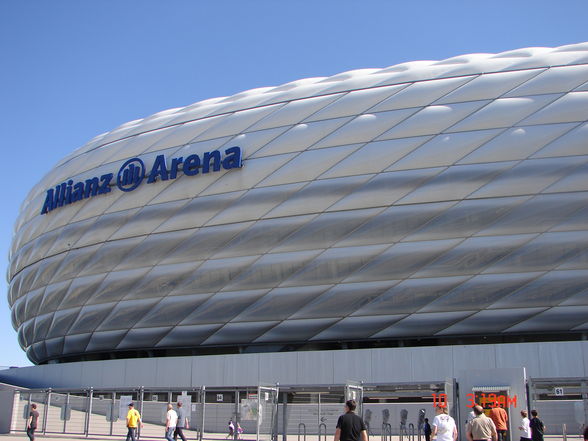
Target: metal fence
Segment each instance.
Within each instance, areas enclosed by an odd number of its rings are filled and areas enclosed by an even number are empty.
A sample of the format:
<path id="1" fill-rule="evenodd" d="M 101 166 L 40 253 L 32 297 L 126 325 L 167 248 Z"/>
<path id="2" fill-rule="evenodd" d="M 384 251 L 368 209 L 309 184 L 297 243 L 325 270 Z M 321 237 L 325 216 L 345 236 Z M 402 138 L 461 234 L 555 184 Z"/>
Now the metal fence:
<path id="1" fill-rule="evenodd" d="M 50 434 L 64 434 L 83 437 L 126 437 L 126 417 L 129 402 L 133 402 L 141 414 L 144 425 L 139 431 L 139 436 L 146 439 L 163 438 L 167 404 L 181 401 L 188 411 L 189 426 L 183 431 L 190 440 L 219 440 L 230 438 L 228 430 L 230 420 L 236 428 L 238 423 L 243 430 L 242 435 L 235 431 L 233 439 L 277 441 L 279 435 L 282 441 L 324 441 L 334 433 L 338 417 L 343 411 L 344 400 L 354 391 L 363 405 L 361 411 L 368 427 L 370 437 L 378 437 L 382 441 L 419 441 L 423 440 L 422 423 L 425 417 L 432 421 L 435 411 L 430 392 L 443 392 L 451 398 L 454 385 L 448 381 L 439 383 L 372 385 L 365 388 L 361 385 L 289 387 L 267 386 L 236 388 L 217 388 L 169 389 L 143 388 L 107 390 L 90 389 L 52 390 L 15 389 L 11 428 L 12 432 L 25 432 L 31 403 L 36 403 L 39 416 L 37 433 Z M 529 381 L 528 407 L 537 409 L 548 428 L 547 436 L 558 439 L 577 438 L 588 420 L 588 379 L 535 379 Z M 516 415 L 512 415 L 513 421 L 511 439 L 518 439 Z M 460 427 L 460 439 L 465 439 L 464 427 Z M 459 422 L 459 415 L 454 415 Z"/>

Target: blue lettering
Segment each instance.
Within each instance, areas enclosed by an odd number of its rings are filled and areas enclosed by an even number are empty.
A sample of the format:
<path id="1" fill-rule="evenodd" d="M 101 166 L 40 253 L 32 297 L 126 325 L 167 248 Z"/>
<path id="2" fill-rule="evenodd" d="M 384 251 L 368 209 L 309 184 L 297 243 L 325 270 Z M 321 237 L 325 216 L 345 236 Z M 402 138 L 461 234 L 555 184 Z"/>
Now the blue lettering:
<path id="1" fill-rule="evenodd" d="M 104 175 L 100 176 L 101 183 L 100 187 L 98 191 L 98 194 L 103 194 L 111 192 L 110 183 L 113 177 L 113 173 L 109 173 Z"/>
<path id="2" fill-rule="evenodd" d="M 183 161 L 183 157 L 178 157 L 180 158 L 173 158 L 172 161 L 170 173 L 170 179 L 176 179 L 178 171 L 178 167 Z"/>
<path id="3" fill-rule="evenodd" d="M 97 177 L 92 177 L 94 178 L 88 179 L 85 182 L 85 187 L 84 198 L 88 198 L 97 194 L 99 186 L 99 181 Z"/>
<path id="4" fill-rule="evenodd" d="M 208 173 L 210 169 L 210 163 L 212 159 L 214 161 L 213 166 L 213 171 L 219 171 L 221 166 L 221 156 L 220 151 L 216 150 L 211 152 L 205 152 L 202 163 L 202 173 Z"/>
<path id="5" fill-rule="evenodd" d="M 84 198 L 84 183 L 82 182 L 77 182 L 73 187 L 73 191 L 71 201 L 74 202 L 81 200 Z"/>
<path id="6" fill-rule="evenodd" d="M 169 179 L 167 169 L 166 163 L 164 155 L 158 155 L 151 170 L 150 174 L 148 178 L 147 183 L 152 183 L 156 181 L 158 176 L 164 181 Z"/>
<path id="7" fill-rule="evenodd" d="M 45 214 L 53 210 L 54 206 L 53 207 L 54 195 L 54 191 L 51 187 L 51 189 L 47 190 L 46 198 L 43 206 L 41 212 L 41 214 Z"/>
<path id="8" fill-rule="evenodd" d="M 193 154 L 193 155 L 188 156 L 184 162 L 183 169 L 185 175 L 189 176 L 193 176 L 198 174 L 200 165 L 200 159 L 198 155 L 197 154 Z"/>
<path id="9" fill-rule="evenodd" d="M 71 202 L 72 190 L 73 180 L 69 180 L 67 183 L 67 185 L 65 193 L 65 204 L 70 204 Z"/>
<path id="10" fill-rule="evenodd" d="M 242 153 L 240 147 L 232 147 L 225 150 L 225 154 L 227 155 L 224 159 L 222 163 L 224 169 L 228 170 L 234 168 L 242 168 Z"/>
<path id="11" fill-rule="evenodd" d="M 181 157 L 171 158 L 171 167 L 168 172 L 165 155 L 161 154 L 156 157 L 148 177 L 147 183 L 154 183 L 159 179 L 163 181 L 177 178 L 179 172 L 183 171 L 186 176 L 194 176 L 201 172 L 206 173 L 223 169 L 228 170 L 242 167 L 242 151 L 240 147 L 234 146 L 224 150 L 224 159 L 218 150 L 203 153 L 202 159 L 198 154 L 189 155 L 185 159 Z M 98 177 L 94 177 L 76 183 L 71 179 L 55 186 L 47 191 L 41 214 L 46 214 L 61 206 L 66 205 L 101 194 L 111 193 L 114 174 L 109 172 Z M 145 175 L 145 169 L 143 161 L 138 158 L 132 158 L 125 162 L 118 172 L 116 184 L 119 189 L 126 192 L 134 190 L 142 181 Z"/>

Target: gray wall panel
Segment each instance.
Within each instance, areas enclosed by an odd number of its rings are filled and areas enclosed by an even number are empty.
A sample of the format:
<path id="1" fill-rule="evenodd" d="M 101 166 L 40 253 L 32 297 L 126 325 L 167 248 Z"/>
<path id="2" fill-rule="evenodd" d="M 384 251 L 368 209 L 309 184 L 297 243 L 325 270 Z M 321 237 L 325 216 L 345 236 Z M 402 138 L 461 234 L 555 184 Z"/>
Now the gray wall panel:
<path id="1" fill-rule="evenodd" d="M 453 346 L 453 358 L 454 370 L 465 369 L 461 366 L 468 366 L 469 369 L 489 369 L 497 367 L 496 364 L 496 354 L 495 345 L 488 345 L 484 346 L 480 345 L 466 346 Z"/>
<path id="2" fill-rule="evenodd" d="M 475 372 L 487 369 L 519 369 L 528 365 L 536 371 L 528 378 L 543 378 L 588 377 L 588 369 L 581 359 L 588 360 L 588 341 L 564 343 L 559 342 L 541 343 L 522 343 L 495 345 L 451 346 L 303 352 L 293 353 L 269 353 L 238 355 L 218 355 L 191 357 L 150 358 L 139 360 L 120 360 L 76 362 L 59 365 L 43 365 L 0 371 L 0 382 L 32 387 L 126 387 L 155 387 L 165 382 L 176 387 L 221 386 L 255 386 L 260 383 L 275 383 L 299 385 L 320 384 L 341 384 L 348 380 L 356 380 L 371 383 L 437 381 L 453 378 L 467 380 L 463 372 Z M 87 383 L 87 376 L 80 373 L 87 371 L 91 377 L 95 369 L 101 369 L 102 375 L 93 376 L 92 384 Z M 188 365 L 192 366 L 191 379 L 182 372 Z M 345 366 L 335 366 L 335 360 L 345 360 Z M 538 357 L 539 345 L 542 349 L 544 356 Z M 366 365 L 371 363 L 371 372 L 366 371 Z M 553 363 L 556 358 L 562 363 Z M 516 361 L 517 355 L 521 361 Z"/>
<path id="3" fill-rule="evenodd" d="M 413 349 L 405 348 L 398 348 L 393 351 L 382 349 L 371 350 L 372 366 L 372 378 L 377 382 L 389 382 L 391 378 L 396 378 L 396 381 L 411 381 L 413 376 L 411 353 Z M 419 351 L 420 348 L 414 348 L 415 351 Z"/>
<path id="4" fill-rule="evenodd" d="M 555 376 L 568 377 L 580 377 L 586 375 L 586 368 L 581 351 L 573 349 L 578 346 L 572 342 L 560 342 L 552 347 L 542 344 L 538 344 L 539 348 L 539 356 L 541 360 L 540 369 L 540 376 L 547 377 L 553 372 L 558 374 Z M 585 352 L 586 350 L 587 342 L 581 342 Z"/>
<path id="5" fill-rule="evenodd" d="M 540 343 L 530 343 L 525 345 L 500 345 L 496 346 L 496 357 L 497 365 L 505 367 L 516 367 L 525 366 L 526 368 L 528 377 L 541 377 L 541 367 L 543 362 L 540 358 Z"/>
<path id="6" fill-rule="evenodd" d="M 265 383 L 294 384 L 298 382 L 298 353 L 294 352 L 289 353 L 277 353 L 272 357 L 259 357 L 259 382 Z"/>

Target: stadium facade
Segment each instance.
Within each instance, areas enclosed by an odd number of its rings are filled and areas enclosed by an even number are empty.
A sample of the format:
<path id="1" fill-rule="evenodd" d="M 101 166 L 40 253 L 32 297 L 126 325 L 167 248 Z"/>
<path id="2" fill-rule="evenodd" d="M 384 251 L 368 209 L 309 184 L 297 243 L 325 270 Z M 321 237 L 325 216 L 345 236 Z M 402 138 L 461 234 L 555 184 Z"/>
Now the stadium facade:
<path id="1" fill-rule="evenodd" d="M 410 62 L 386 68 L 351 71 L 326 78 L 312 78 L 201 102 L 128 123 L 96 138 L 59 162 L 28 194 L 16 223 L 8 274 L 12 322 L 30 359 L 41 366 L 2 372 L 1 379 L 47 386 L 115 386 L 126 381 L 159 384 L 181 365 L 175 386 L 204 384 L 231 385 L 271 380 L 289 384 L 337 383 L 352 378 L 375 382 L 460 378 L 462 371 L 486 368 L 527 368 L 519 377 L 588 377 L 588 92 L 588 42 L 556 48 L 528 48 L 496 54 L 471 54 L 440 61 Z"/>

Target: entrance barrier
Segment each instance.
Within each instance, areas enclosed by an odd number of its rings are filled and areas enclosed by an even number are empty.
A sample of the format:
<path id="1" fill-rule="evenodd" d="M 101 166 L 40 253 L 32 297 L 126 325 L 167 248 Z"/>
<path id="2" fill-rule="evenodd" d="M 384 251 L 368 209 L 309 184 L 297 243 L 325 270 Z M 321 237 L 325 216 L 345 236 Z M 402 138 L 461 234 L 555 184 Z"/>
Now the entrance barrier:
<path id="1" fill-rule="evenodd" d="M 392 435 L 392 428 L 391 424 L 387 423 L 383 423 L 382 426 L 381 440 L 384 441 L 391 441 Z"/>
<path id="2" fill-rule="evenodd" d="M 327 428 L 325 423 L 320 423 L 318 429 L 318 441 L 321 441 L 321 439 L 325 439 L 323 440 L 326 441 L 327 432 Z"/>
<path id="3" fill-rule="evenodd" d="M 299 423 L 298 428 L 298 436 L 297 440 L 300 441 L 301 441 L 301 433 L 303 436 L 303 441 L 306 441 L 306 425 L 303 423 Z"/>

